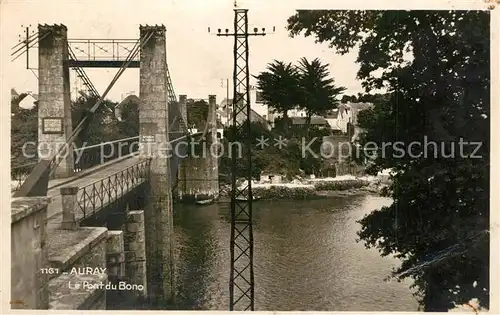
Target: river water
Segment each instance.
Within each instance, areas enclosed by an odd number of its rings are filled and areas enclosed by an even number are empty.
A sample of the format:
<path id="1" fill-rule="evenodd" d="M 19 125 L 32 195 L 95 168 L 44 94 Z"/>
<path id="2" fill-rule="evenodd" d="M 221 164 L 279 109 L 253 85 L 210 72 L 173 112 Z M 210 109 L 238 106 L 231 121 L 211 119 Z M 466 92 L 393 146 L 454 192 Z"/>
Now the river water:
<path id="1" fill-rule="evenodd" d="M 417 311 L 417 303 L 409 288 L 410 282 L 385 281 L 392 268 L 398 266 L 399 261 L 391 257 L 381 257 L 376 249 L 367 250 L 362 243 L 355 242 L 360 225 L 355 222 L 373 210 L 391 203 L 391 199 L 367 195 L 308 201 L 261 201 L 254 203 L 254 261 L 255 283 L 255 310 L 282 311 L 304 310 L 317 311 Z M 228 285 L 230 261 L 229 243 L 230 235 L 230 213 L 229 204 L 215 204 L 207 206 L 194 206 L 176 205 L 175 217 L 177 286 L 176 309 L 191 310 L 229 310 L 229 297 Z"/>

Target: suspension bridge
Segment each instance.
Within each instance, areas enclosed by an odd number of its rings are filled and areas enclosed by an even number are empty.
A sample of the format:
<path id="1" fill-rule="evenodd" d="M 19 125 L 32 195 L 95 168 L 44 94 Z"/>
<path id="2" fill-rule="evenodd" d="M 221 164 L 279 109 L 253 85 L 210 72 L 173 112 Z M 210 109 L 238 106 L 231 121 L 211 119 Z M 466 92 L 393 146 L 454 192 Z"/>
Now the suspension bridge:
<path id="1" fill-rule="evenodd" d="M 65 25 L 38 25 L 38 32 L 31 34 L 26 29 L 26 40 L 13 47 L 13 60 L 25 53 L 29 69 L 29 49 L 37 44 L 39 89 L 38 120 L 38 144 L 44 144 L 44 150 L 39 149 L 39 161 L 13 170 L 14 174 L 23 175 L 22 183 L 14 193 L 11 204 L 12 266 L 12 308 L 49 309 L 105 309 L 109 292 L 96 285 L 91 289 L 70 287 L 69 282 L 115 283 L 122 281 L 142 289 L 131 292 L 131 298 L 147 299 L 154 303 L 174 300 L 175 259 L 173 251 L 173 194 L 178 194 L 181 200 L 209 201 L 217 199 L 219 193 L 218 154 L 198 155 L 192 153 L 193 142 L 208 147 L 217 143 L 216 95 L 209 95 L 209 106 L 204 131 L 191 134 L 186 127 L 187 118 L 186 95 L 176 97 L 167 64 L 165 27 L 145 25 L 139 27 L 140 39 L 70 39 Z M 231 146 L 231 265 L 229 275 L 230 310 L 254 310 L 251 138 L 245 141 L 245 154 L 248 164 L 243 185 L 236 185 L 236 171 L 239 157 L 235 146 Z M 127 68 L 139 68 L 140 83 L 139 102 L 139 132 L 137 136 L 86 147 L 74 148 L 75 139 L 84 137 L 94 114 L 103 104 L 104 99 Z M 218 31 L 217 35 L 234 37 L 234 57 L 232 123 L 234 131 L 245 129 L 250 135 L 250 99 L 248 57 L 248 37 L 265 35 L 265 29 L 248 32 L 248 9 L 234 9 L 234 33 Z M 71 120 L 69 68 L 74 70 L 96 102 L 74 127 Z M 83 68 L 118 68 L 117 73 L 101 96 Z M 105 273 L 72 273 L 74 267 L 89 270 L 106 270 Z M 33 245 L 28 251 L 25 244 Z"/>
<path id="2" fill-rule="evenodd" d="M 71 291 L 66 283 L 82 281 L 106 281 L 110 283 L 125 280 L 134 285 L 142 285 L 144 289 L 135 292 L 136 296 L 152 300 L 169 299 L 173 296 L 174 260 L 172 252 L 173 209 L 172 194 L 178 194 L 182 200 L 215 200 L 219 194 L 217 157 L 210 155 L 194 158 L 188 152 L 191 142 L 208 145 L 217 142 L 216 115 L 216 100 L 214 95 L 209 95 L 209 107 L 205 130 L 191 134 L 186 127 L 187 113 L 185 95 L 178 102 L 166 62 L 165 26 L 140 26 L 140 38 L 135 40 L 71 39 L 67 37 L 67 28 L 63 25 L 38 25 L 39 30 L 13 49 L 14 59 L 37 44 L 39 60 L 38 144 L 44 144 L 39 156 L 50 156 L 37 162 L 12 169 L 11 173 L 21 177 L 23 181 L 12 194 L 12 298 L 23 303 L 13 303 L 13 308 L 60 309 L 105 308 L 106 293 L 103 289 Z M 75 139 L 83 137 L 95 112 L 99 109 L 108 93 L 127 68 L 139 68 L 140 76 L 139 132 L 137 136 L 79 148 L 74 148 Z M 74 69 L 90 93 L 97 101 L 76 126 L 72 125 L 70 103 L 69 68 Z M 102 95 L 97 90 L 83 69 L 90 67 L 119 69 Z M 107 276 L 69 273 L 75 267 L 107 268 Z M 29 239 L 34 245 L 32 257 L 25 245 Z M 33 223 L 38 229 L 28 234 L 25 228 Z"/>

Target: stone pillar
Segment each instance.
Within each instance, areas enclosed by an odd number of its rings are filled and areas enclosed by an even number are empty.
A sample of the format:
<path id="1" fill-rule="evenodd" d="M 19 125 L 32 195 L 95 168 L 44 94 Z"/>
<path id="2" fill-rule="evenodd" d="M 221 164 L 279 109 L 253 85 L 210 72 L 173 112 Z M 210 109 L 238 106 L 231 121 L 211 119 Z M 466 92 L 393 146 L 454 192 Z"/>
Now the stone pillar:
<path id="1" fill-rule="evenodd" d="M 183 194 L 186 190 L 186 163 L 185 159 L 183 159 L 179 162 L 178 179 L 177 192 L 179 199 L 183 200 Z M 187 117 L 187 95 L 179 95 L 179 106 L 182 117 L 187 128 L 189 129 L 189 127 Z"/>
<path id="2" fill-rule="evenodd" d="M 61 187 L 60 191 L 62 199 L 62 215 L 63 213 L 62 222 L 62 229 L 69 230 L 75 230 L 78 226 L 76 219 L 76 214 L 78 203 L 77 195 L 79 188 L 77 187 Z"/>
<path id="3" fill-rule="evenodd" d="M 48 256 L 48 249 L 46 244 L 47 230 L 47 208 L 51 201 L 50 197 L 23 197 L 19 198 L 12 198 L 11 203 L 11 300 L 10 305 L 11 309 L 49 309 L 48 273 L 45 269 L 49 267 Z"/>
<path id="4" fill-rule="evenodd" d="M 124 241 L 124 232 L 120 230 L 119 231 L 113 230 L 108 230 L 106 248 L 106 253 L 107 267 L 108 279 L 113 283 L 115 283 L 122 279 L 125 275 L 125 264 Z"/>
<path id="5" fill-rule="evenodd" d="M 72 131 L 70 88 L 70 83 L 68 63 L 67 28 L 63 25 L 39 25 L 38 29 L 40 41 L 38 50 L 39 54 L 39 80 L 38 127 L 39 159 L 48 159 L 56 150 L 64 145 Z M 63 152 L 63 157 L 55 172 L 55 178 L 64 178 L 73 175 L 74 159 L 72 149 L 72 145 L 69 146 L 70 154 Z"/>
<path id="6" fill-rule="evenodd" d="M 181 114 L 183 120 L 187 127 L 187 95 L 179 95 L 179 107 Z"/>
<path id="7" fill-rule="evenodd" d="M 208 171 L 209 188 L 212 195 L 217 198 L 219 194 L 219 183 L 218 178 L 219 174 L 218 169 L 218 150 L 220 150 L 219 143 L 217 136 L 217 112 L 216 95 L 209 95 L 209 107 L 207 121 L 211 130 L 211 138 L 209 142 L 211 146 L 210 152 L 207 163 Z"/>
<path id="8" fill-rule="evenodd" d="M 141 38 L 148 34 L 153 33 L 153 35 L 143 47 L 140 54 L 140 97 L 139 116 L 140 130 L 139 134 L 141 151 L 142 156 L 148 156 L 152 159 L 150 166 L 150 193 L 148 197 L 148 203 L 145 210 L 146 240 L 146 247 L 149 296 L 153 298 L 164 297 L 168 299 L 173 296 L 172 284 L 173 278 L 172 238 L 173 226 L 172 197 L 170 179 L 170 160 L 165 153 L 168 141 L 168 124 L 166 66 L 166 42 L 164 26 L 140 26 L 140 33 Z"/>
<path id="9" fill-rule="evenodd" d="M 146 290 L 142 291 L 137 290 L 133 292 L 138 296 L 145 297 L 147 294 L 147 263 L 145 238 L 144 211 L 140 210 L 132 211 L 127 213 L 127 222 L 124 227 L 125 228 L 124 235 L 125 263 L 125 273 L 129 283 L 145 286 Z"/>
<path id="10" fill-rule="evenodd" d="M 183 190 L 181 194 L 183 201 L 202 201 L 217 198 L 219 194 L 218 175 L 217 141 L 218 143 L 216 126 L 217 126 L 216 110 L 217 108 L 215 95 L 209 95 L 209 101 L 208 116 L 206 122 L 209 132 L 207 133 L 205 143 L 194 145 L 189 150 L 189 156 L 182 161 L 185 165 L 185 184 L 182 186 Z"/>

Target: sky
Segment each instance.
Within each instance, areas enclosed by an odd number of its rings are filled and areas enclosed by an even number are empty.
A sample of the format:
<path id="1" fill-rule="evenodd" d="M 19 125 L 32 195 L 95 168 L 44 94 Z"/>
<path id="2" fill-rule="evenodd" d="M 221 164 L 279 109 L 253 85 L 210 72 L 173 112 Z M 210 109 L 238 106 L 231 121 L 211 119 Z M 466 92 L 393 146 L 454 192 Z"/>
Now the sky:
<path id="1" fill-rule="evenodd" d="M 233 30 L 234 9 L 232 0 L 206 0 L 144 1 L 132 8 L 115 1 L 86 1 L 84 5 L 76 1 L 8 1 L 3 4 L 3 9 L 11 13 L 2 15 L 2 26 L 9 30 L 1 40 L 10 48 L 19 42 L 19 36 L 24 30 L 21 26 L 31 25 L 35 31 L 37 24 L 65 24 L 68 29 L 68 38 L 139 38 L 139 24 L 162 24 L 166 26 L 167 60 L 176 95 L 185 94 L 190 98 L 200 98 L 207 99 L 209 94 L 216 94 L 218 103 L 226 97 L 226 78 L 229 78 L 230 90 L 230 99 L 232 95 L 233 49 L 234 38 L 230 37 L 219 37 L 215 35 L 217 28 Z M 342 56 L 337 53 L 326 44 L 315 43 L 314 38 L 301 36 L 290 38 L 286 29 L 287 18 L 295 13 L 295 7 L 282 2 L 267 3 L 251 1 L 246 3 L 241 0 L 237 3 L 242 7 L 248 8 L 249 29 L 264 27 L 271 32 L 264 36 L 251 37 L 249 41 L 250 61 L 250 73 L 255 75 L 264 70 L 267 64 L 275 59 L 295 63 L 302 57 L 310 59 L 318 58 L 329 65 L 330 72 L 337 85 L 347 87 L 346 94 L 355 94 L 362 91 L 361 83 L 355 79 L 358 66 L 355 62 L 358 51 Z M 38 86 L 37 78 L 31 71 L 26 69 L 26 58 L 23 56 L 8 64 L 11 75 L 6 75 L 8 85 L 20 93 L 30 91 L 37 94 Z M 119 101 L 124 94 L 132 91 L 139 92 L 139 69 L 127 69 L 108 95 L 111 100 Z M 85 71 L 101 95 L 118 69 L 96 69 L 86 68 Z M 30 67 L 37 68 L 37 49 L 30 49 Z M 75 84 L 75 71 L 71 71 L 72 94 L 79 84 Z M 255 84 L 253 77 L 250 84 Z"/>

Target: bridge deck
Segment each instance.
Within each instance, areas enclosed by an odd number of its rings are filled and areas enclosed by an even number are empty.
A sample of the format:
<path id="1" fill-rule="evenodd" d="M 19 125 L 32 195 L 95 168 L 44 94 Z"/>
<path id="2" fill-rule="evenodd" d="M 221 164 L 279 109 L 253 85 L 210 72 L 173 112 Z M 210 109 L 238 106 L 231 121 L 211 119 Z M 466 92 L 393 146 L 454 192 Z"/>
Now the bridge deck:
<path id="1" fill-rule="evenodd" d="M 49 189 L 47 195 L 52 197 L 52 201 L 49 205 L 47 211 L 47 246 L 51 263 L 59 263 L 74 255 L 74 252 L 78 250 L 79 243 L 83 240 L 90 237 L 96 231 L 92 229 L 61 230 L 62 216 L 62 198 L 60 192 L 60 187 L 69 186 L 74 186 L 83 187 L 121 171 L 139 162 L 138 157 L 131 157 L 118 161 L 112 161 L 77 174 L 71 178 L 61 179 L 55 179 L 49 182 Z M 78 209 L 76 209 L 77 219 L 82 219 L 83 213 Z M 123 191 L 124 194 L 138 186 L 134 185 Z M 82 193 L 81 189 L 78 194 L 79 201 Z"/>
<path id="2" fill-rule="evenodd" d="M 117 162 L 113 161 L 88 170 L 83 174 L 78 173 L 71 178 L 61 179 L 54 179 L 49 182 L 49 189 L 47 195 L 52 198 L 52 201 L 48 208 L 47 217 L 49 219 L 58 214 L 62 215 L 62 201 L 60 192 L 60 188 L 66 186 L 77 186 L 81 188 L 108 176 L 125 169 L 139 162 L 138 158 L 134 157 L 130 157 Z M 79 191 L 78 198 L 79 200 L 83 192 Z M 132 187 L 130 190 L 136 187 Z M 77 215 L 78 217 L 78 210 Z"/>
<path id="3" fill-rule="evenodd" d="M 74 230 L 62 230 L 62 198 L 60 192 L 60 187 L 70 187 L 70 186 L 82 188 L 94 184 L 95 190 L 98 191 L 101 185 L 100 180 L 111 176 L 135 165 L 142 161 L 137 157 L 132 156 L 111 161 L 84 171 L 80 172 L 69 178 L 59 179 L 54 179 L 49 181 L 47 196 L 51 197 L 52 201 L 49 205 L 47 211 L 47 245 L 49 256 L 49 260 L 53 266 L 58 266 L 65 261 L 74 256 L 76 252 L 81 251 L 81 242 L 86 239 L 93 239 L 93 233 L 97 233 L 95 229 L 82 228 Z M 92 207 L 97 213 L 111 201 L 113 201 L 131 191 L 144 182 L 145 178 L 137 176 L 137 172 L 130 177 L 134 177 L 134 182 L 129 184 L 124 187 L 120 187 L 119 192 L 115 191 L 113 193 L 107 194 L 110 185 L 103 187 L 104 194 L 98 194 L 104 196 L 103 200 L 98 200 L 97 204 Z M 76 209 L 75 214 L 78 221 L 84 217 L 82 209 Z M 80 189 L 77 195 L 77 199 L 82 206 L 82 195 L 85 193 Z M 200 135 L 203 133 L 196 133 L 195 135 Z M 88 200 L 85 204 L 90 204 Z M 87 213 L 88 216 L 93 213 Z M 104 186 L 107 185 L 105 181 Z"/>

